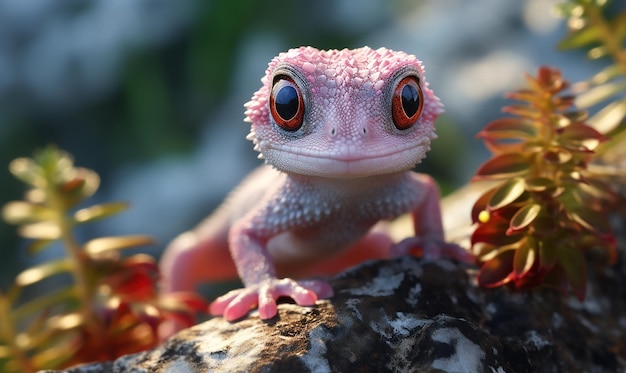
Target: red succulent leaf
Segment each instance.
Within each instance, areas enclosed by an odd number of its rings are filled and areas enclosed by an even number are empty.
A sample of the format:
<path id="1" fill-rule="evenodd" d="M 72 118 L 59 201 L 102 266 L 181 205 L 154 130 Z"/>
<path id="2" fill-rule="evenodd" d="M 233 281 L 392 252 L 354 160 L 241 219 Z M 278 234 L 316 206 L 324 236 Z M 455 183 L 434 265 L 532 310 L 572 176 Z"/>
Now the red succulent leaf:
<path id="1" fill-rule="evenodd" d="M 510 282 L 515 278 L 515 274 L 513 271 L 513 262 L 515 254 L 515 250 L 511 249 L 512 250 L 505 250 L 490 260 L 483 264 L 478 274 L 478 284 L 483 287 L 490 288 L 498 287 Z"/>
<path id="2" fill-rule="evenodd" d="M 525 142 L 502 142 L 497 139 L 487 138 L 483 138 L 483 141 L 487 149 L 493 154 L 499 154 L 514 153 L 523 151 L 525 146 Z"/>
<path id="3" fill-rule="evenodd" d="M 508 178 L 516 176 L 520 176 L 526 174 L 530 165 L 530 158 L 527 154 L 519 153 L 508 153 L 506 154 L 502 154 L 490 159 L 479 168 L 476 173 L 475 179 L 481 179 L 488 178 L 492 179 L 501 178 Z"/>
<path id="4" fill-rule="evenodd" d="M 107 277 L 103 282 L 110 287 L 114 294 L 130 299 L 137 300 L 147 300 L 155 297 L 156 293 L 156 281 L 152 273 L 148 273 L 144 271 L 119 271 L 119 272 Z"/>
<path id="5" fill-rule="evenodd" d="M 492 195 L 496 191 L 497 187 L 486 192 L 480 196 L 474 204 L 471 214 L 473 224 L 479 222 L 479 216 L 483 211 L 487 210 L 487 204 Z"/>
<path id="6" fill-rule="evenodd" d="M 473 245 L 480 242 L 490 244 L 499 247 L 512 244 L 518 241 L 522 236 L 518 234 L 510 235 L 506 235 L 507 228 L 509 224 L 509 221 L 498 214 L 492 214 L 489 221 L 478 226 L 471 236 L 471 244 Z"/>
<path id="7" fill-rule="evenodd" d="M 486 125 L 482 131 L 477 134 L 477 138 L 500 139 L 504 139 L 508 141 L 515 139 L 530 139 L 536 137 L 538 130 L 534 121 L 525 119 L 513 118 L 502 118 L 493 121 Z"/>
<path id="8" fill-rule="evenodd" d="M 502 110 L 503 112 L 511 114 L 517 116 L 521 117 L 535 120 L 541 118 L 542 114 L 534 108 L 530 106 L 526 105 L 511 105 L 505 106 Z"/>
<path id="9" fill-rule="evenodd" d="M 530 237 L 526 237 L 515 251 L 513 262 L 513 270 L 517 278 L 524 277 L 534 267 L 536 258 L 536 250 L 534 244 L 534 240 Z"/>
<path id="10" fill-rule="evenodd" d="M 160 310 L 152 304 L 148 303 L 131 303 L 131 309 L 134 314 L 137 315 L 139 321 L 148 325 L 156 337 L 158 331 L 158 327 L 162 319 L 162 315 Z"/>
<path id="11" fill-rule="evenodd" d="M 570 161 L 573 156 L 571 152 L 563 148 L 553 148 L 546 150 L 543 154 L 543 159 L 547 162 L 561 165 L 566 163 Z"/>

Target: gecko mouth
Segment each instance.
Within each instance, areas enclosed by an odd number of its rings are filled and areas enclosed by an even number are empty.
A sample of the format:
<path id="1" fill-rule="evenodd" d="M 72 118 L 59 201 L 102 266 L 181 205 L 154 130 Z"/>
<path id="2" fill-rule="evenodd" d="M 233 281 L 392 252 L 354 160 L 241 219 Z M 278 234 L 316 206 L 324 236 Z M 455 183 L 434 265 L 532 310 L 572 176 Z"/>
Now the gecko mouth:
<path id="1" fill-rule="evenodd" d="M 393 151 L 384 150 L 380 152 L 365 152 L 360 148 L 347 148 L 337 152 L 317 152 L 295 147 L 271 147 L 263 150 L 263 156 L 268 162 L 281 171 L 313 176 L 344 178 L 362 177 L 396 172 L 411 169 L 424 158 L 426 152 L 429 148 L 429 139 L 423 138 L 417 142 L 413 142 Z"/>

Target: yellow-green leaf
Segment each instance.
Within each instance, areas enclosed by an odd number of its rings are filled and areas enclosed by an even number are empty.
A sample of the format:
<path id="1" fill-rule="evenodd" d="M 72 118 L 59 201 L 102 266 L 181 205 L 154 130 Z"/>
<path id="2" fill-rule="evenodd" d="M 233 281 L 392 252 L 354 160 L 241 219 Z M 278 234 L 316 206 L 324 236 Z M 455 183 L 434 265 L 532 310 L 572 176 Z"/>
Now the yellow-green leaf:
<path id="1" fill-rule="evenodd" d="M 44 177 L 43 177 L 41 168 L 30 158 L 18 158 L 9 163 L 9 169 L 12 174 L 17 178 L 22 181 L 28 184 L 38 187 L 45 187 L 46 183 Z"/>
<path id="2" fill-rule="evenodd" d="M 15 280 L 16 284 L 20 286 L 27 286 L 46 278 L 57 274 L 70 271 L 73 265 L 71 260 L 68 258 L 62 258 L 62 259 L 51 261 L 28 269 L 20 273 Z"/>
<path id="3" fill-rule="evenodd" d="M 49 319 L 47 324 L 51 329 L 56 330 L 68 330 L 76 328 L 82 325 L 85 321 L 81 313 L 75 312 L 77 313 L 69 313 L 53 317 Z"/>
<path id="4" fill-rule="evenodd" d="M 619 101 L 614 101 L 607 105 L 599 111 L 588 120 L 588 124 L 590 125 L 601 133 L 606 134 L 617 128 L 626 116 L 626 100 Z"/>
<path id="5" fill-rule="evenodd" d="M 19 235 L 25 238 L 47 240 L 56 240 L 60 238 L 62 233 L 61 228 L 55 222 L 49 221 L 43 221 L 45 222 L 34 223 L 20 226 L 18 230 Z"/>
<path id="6" fill-rule="evenodd" d="M 525 190 L 525 183 L 523 178 L 518 177 L 511 179 L 500 186 L 494 193 L 489 200 L 487 206 L 491 211 L 496 210 L 513 202 L 519 198 L 523 194 Z"/>
<path id="7" fill-rule="evenodd" d="M 5 205 L 2 210 L 3 219 L 8 223 L 17 225 L 50 220 L 55 218 L 56 214 L 53 210 L 45 206 L 39 205 L 24 201 L 12 201 Z"/>
<path id="8" fill-rule="evenodd" d="M 144 235 L 134 235 L 132 236 L 104 237 L 91 240 L 85 244 L 84 248 L 86 252 L 93 255 L 112 250 L 120 250 L 140 246 L 151 245 L 155 243 L 154 239 L 152 237 Z"/>
<path id="9" fill-rule="evenodd" d="M 571 49 L 583 47 L 589 44 L 600 40 L 602 35 L 602 29 L 598 26 L 589 26 L 585 27 L 578 31 L 568 35 L 557 44 L 557 49 Z"/>
<path id="10" fill-rule="evenodd" d="M 576 99 L 576 106 L 580 108 L 588 108 L 606 100 L 625 90 L 626 90 L 626 85 L 622 82 L 617 83 L 607 83 L 599 85 L 590 89 L 589 91 L 579 94 Z"/>
<path id="11" fill-rule="evenodd" d="M 128 203 L 124 202 L 114 202 L 112 203 L 100 204 L 88 207 L 77 211 L 74 215 L 74 220 L 78 223 L 83 223 L 90 222 L 96 220 L 105 218 L 123 211 L 128 208 Z"/>
<path id="12" fill-rule="evenodd" d="M 78 296 L 78 289 L 74 286 L 67 287 L 41 295 L 15 308 L 14 313 L 17 320 L 19 320 L 30 317 L 36 313 L 46 309 L 51 309 L 54 307 L 67 307 L 72 302 L 76 300 Z"/>
<path id="13" fill-rule="evenodd" d="M 54 242 L 54 240 L 46 239 L 39 239 L 30 243 L 27 247 L 27 251 L 30 255 L 34 255 L 38 253 L 46 248 L 52 243 Z"/>
<path id="14" fill-rule="evenodd" d="M 12 351 L 12 349 L 6 346 L 4 346 L 0 345 L 0 359 L 2 359 L 11 358 L 13 354 Z"/>

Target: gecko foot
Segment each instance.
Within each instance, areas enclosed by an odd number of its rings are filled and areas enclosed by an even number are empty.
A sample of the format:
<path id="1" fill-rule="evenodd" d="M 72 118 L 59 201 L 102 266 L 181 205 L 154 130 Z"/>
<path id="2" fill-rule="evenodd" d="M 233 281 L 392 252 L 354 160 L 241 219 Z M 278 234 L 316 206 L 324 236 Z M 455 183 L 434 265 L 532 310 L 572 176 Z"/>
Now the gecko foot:
<path id="1" fill-rule="evenodd" d="M 277 279 L 273 278 L 263 282 L 241 289 L 234 290 L 216 299 L 209 307 L 209 312 L 213 315 L 222 315 L 228 321 L 234 321 L 246 315 L 250 310 L 258 307 L 259 311 L 259 315 L 261 319 L 269 319 L 273 317 L 277 314 L 277 307 L 276 300 L 281 297 L 288 297 L 293 299 L 298 305 L 305 306 L 313 306 L 318 299 L 331 297 L 333 293 L 331 286 L 325 282 L 320 280 L 312 280 L 296 281 L 288 278 L 282 279 Z"/>
<path id="2" fill-rule="evenodd" d="M 474 255 L 457 244 L 449 243 L 439 240 L 429 240 L 419 237 L 408 237 L 394 245 L 390 249 L 390 257 L 398 257 L 404 255 L 410 254 L 424 257 L 426 259 L 437 259 L 443 257 L 448 257 L 464 263 L 474 264 L 476 259 Z"/>

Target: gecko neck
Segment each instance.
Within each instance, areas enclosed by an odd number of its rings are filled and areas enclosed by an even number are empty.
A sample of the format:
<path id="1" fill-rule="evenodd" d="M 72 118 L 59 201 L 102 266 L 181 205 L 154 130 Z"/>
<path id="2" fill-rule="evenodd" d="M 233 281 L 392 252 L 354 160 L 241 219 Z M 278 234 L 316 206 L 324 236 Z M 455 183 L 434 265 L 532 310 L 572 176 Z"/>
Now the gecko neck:
<path id="1" fill-rule="evenodd" d="M 378 189 L 390 187 L 410 178 L 410 171 L 405 170 L 391 173 L 352 178 L 338 178 L 314 176 L 291 173 L 287 173 L 287 182 L 301 185 L 314 186 L 321 189 L 326 189 L 340 191 L 350 194 L 361 191 L 366 191 L 371 192 Z"/>

